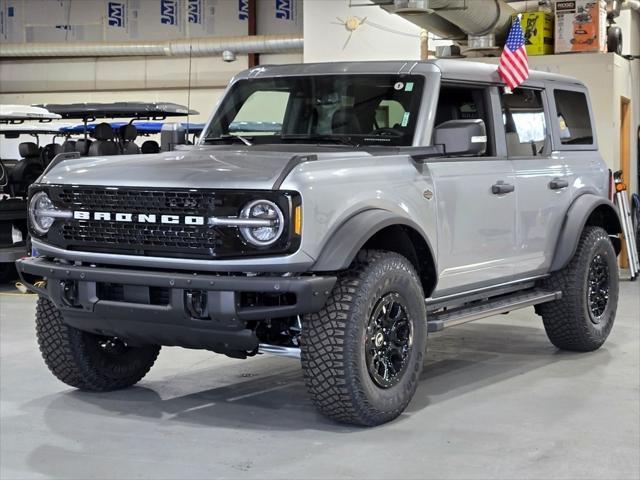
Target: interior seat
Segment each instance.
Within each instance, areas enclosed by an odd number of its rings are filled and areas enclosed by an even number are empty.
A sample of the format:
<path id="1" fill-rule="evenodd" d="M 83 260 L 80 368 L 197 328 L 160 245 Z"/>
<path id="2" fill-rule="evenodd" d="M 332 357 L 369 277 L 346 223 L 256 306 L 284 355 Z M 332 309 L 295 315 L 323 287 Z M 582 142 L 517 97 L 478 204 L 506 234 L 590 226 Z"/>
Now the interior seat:
<path id="1" fill-rule="evenodd" d="M 62 145 L 62 151 L 63 153 L 74 152 L 76 151 L 76 140 L 72 139 L 66 139 L 64 143 Z"/>
<path id="2" fill-rule="evenodd" d="M 35 181 L 42 173 L 44 169 L 42 161 L 40 148 L 34 142 L 24 142 L 19 144 L 19 153 L 22 158 L 9 171 L 9 180 L 12 186 L 14 196 L 26 196 L 29 185 Z"/>
<path id="3" fill-rule="evenodd" d="M 104 122 L 97 125 L 94 131 L 93 135 L 96 140 L 91 145 L 89 149 L 89 156 L 103 156 L 116 155 L 120 154 L 118 145 L 114 140 L 115 135 L 111 126 L 108 123 Z"/>
<path id="4" fill-rule="evenodd" d="M 141 153 L 146 154 L 151 154 L 158 153 L 160 152 L 160 148 L 159 143 L 153 140 L 147 140 L 142 144 L 141 149 Z"/>
<path id="5" fill-rule="evenodd" d="M 360 123 L 358 118 L 355 114 L 355 109 L 352 107 L 344 107 L 334 111 L 332 118 L 332 132 L 339 134 L 358 134 L 362 133 Z"/>
<path id="6" fill-rule="evenodd" d="M 81 139 L 76 141 L 75 147 L 75 151 L 77 151 L 82 156 L 86 156 L 89 154 L 89 150 L 92 143 L 93 142 L 89 139 Z"/>
<path id="7" fill-rule="evenodd" d="M 137 137 L 137 129 L 133 124 L 128 124 L 120 127 L 120 137 L 123 141 L 122 148 L 122 154 L 140 154 L 141 152 L 140 148 L 134 141 Z"/>
<path id="8" fill-rule="evenodd" d="M 57 155 L 62 152 L 62 145 L 54 143 L 52 143 L 45 146 L 42 151 L 42 157 L 44 166 L 47 166 L 53 159 Z"/>

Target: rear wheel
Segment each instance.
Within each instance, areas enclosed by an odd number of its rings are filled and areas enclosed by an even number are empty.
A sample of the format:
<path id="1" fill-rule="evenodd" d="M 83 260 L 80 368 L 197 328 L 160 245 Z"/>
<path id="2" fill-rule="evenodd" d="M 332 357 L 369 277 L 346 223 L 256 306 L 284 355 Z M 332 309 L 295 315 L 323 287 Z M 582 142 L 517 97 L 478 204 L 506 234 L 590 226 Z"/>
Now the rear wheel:
<path id="1" fill-rule="evenodd" d="M 402 413 L 415 393 L 423 364 L 427 337 L 426 312 L 422 287 L 413 266 L 406 258 L 394 253 L 378 251 L 363 251 L 359 256 L 357 265 L 340 277 L 322 311 L 304 317 L 301 339 L 302 364 L 306 383 L 313 401 L 323 414 L 337 421 L 359 425 L 372 426 L 390 421 Z"/>
<path id="2" fill-rule="evenodd" d="M 71 386 L 84 390 L 101 392 L 125 388 L 135 384 L 144 377 L 154 363 L 160 350 L 159 346 L 132 347 L 117 338 L 98 335 L 76 329 L 64 323 L 60 312 L 50 300 L 40 296 L 37 304 L 36 315 L 36 332 L 41 353 L 49 369 L 58 379 Z"/>
<path id="3" fill-rule="evenodd" d="M 539 311 L 542 316 L 546 332 L 551 342 L 560 349 L 579 351 L 590 351 L 598 349 L 606 340 L 612 328 L 616 314 L 618 297 L 618 271 L 615 251 L 606 231 L 599 227 L 587 226 L 582 233 L 576 253 L 568 265 L 547 281 L 547 288 L 562 291 L 562 298 L 556 301 L 539 305 Z"/>

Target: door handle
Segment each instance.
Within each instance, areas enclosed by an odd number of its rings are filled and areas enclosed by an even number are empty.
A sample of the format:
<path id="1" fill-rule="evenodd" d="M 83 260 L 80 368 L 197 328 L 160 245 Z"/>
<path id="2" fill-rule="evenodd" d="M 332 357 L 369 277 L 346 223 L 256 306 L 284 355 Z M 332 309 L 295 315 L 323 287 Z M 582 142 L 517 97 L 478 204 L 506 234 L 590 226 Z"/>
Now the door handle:
<path id="1" fill-rule="evenodd" d="M 505 183 L 501 180 L 499 180 L 496 184 L 492 185 L 492 190 L 491 188 L 492 193 L 497 195 L 509 193 L 514 191 L 515 190 L 515 186 L 511 184 Z"/>
<path id="2" fill-rule="evenodd" d="M 562 189 L 568 187 L 569 184 L 568 181 L 560 178 L 555 178 L 550 181 L 549 186 L 550 189 L 555 190 Z"/>

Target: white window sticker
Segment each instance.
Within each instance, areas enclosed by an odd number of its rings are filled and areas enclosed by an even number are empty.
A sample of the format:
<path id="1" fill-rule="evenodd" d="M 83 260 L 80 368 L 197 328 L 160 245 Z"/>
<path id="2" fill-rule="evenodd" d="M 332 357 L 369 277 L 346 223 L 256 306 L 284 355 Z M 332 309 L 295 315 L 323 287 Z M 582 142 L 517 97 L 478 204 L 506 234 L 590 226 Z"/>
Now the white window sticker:
<path id="1" fill-rule="evenodd" d="M 404 88 L 405 84 L 402 82 L 397 82 L 396 84 L 395 82 L 394 89 L 397 90 L 402 90 Z"/>
<path id="2" fill-rule="evenodd" d="M 401 125 L 402 127 L 406 127 L 408 125 L 410 114 L 410 112 L 405 112 L 402 119 Z"/>

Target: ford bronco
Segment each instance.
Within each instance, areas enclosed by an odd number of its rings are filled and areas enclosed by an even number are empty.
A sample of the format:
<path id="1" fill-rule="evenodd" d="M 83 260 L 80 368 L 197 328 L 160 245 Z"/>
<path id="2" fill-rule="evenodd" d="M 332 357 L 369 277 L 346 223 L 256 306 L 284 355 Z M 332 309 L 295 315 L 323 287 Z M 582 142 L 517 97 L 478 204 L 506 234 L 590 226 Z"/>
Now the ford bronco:
<path id="1" fill-rule="evenodd" d="M 309 394 L 322 413 L 341 422 L 371 426 L 389 421 L 401 414 L 415 393 L 425 358 L 428 332 L 533 305 L 552 343 L 560 349 L 589 352 L 602 346 L 613 327 L 618 297 L 619 217 L 612 200 L 611 176 L 599 152 L 587 88 L 576 79 L 534 71 L 521 87 L 506 93 L 493 66 L 461 61 L 387 62 L 261 66 L 234 77 L 196 145 L 154 155 L 57 159 L 30 189 L 29 212 L 34 256 L 18 261 L 18 270 L 39 296 L 36 315 L 37 337 L 46 364 L 60 380 L 81 390 L 106 391 L 130 386 L 145 377 L 163 345 L 205 349 L 242 359 L 263 352 L 299 355 Z M 242 130 L 243 121 L 263 128 Z M 46 286 L 32 284 L 36 277 L 45 277 Z"/>

